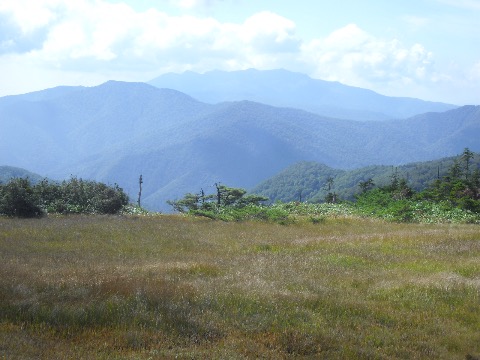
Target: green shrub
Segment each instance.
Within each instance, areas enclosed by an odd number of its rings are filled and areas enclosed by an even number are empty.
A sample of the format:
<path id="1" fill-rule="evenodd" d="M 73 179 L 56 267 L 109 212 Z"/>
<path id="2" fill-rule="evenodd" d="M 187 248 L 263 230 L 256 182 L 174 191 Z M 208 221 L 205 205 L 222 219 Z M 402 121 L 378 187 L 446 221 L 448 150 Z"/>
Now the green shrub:
<path id="1" fill-rule="evenodd" d="M 45 213 L 77 214 L 81 213 L 94 214 L 114 214 L 120 212 L 124 206 L 128 204 L 128 197 L 124 191 L 116 184 L 113 186 L 108 186 L 102 183 L 73 178 L 68 181 L 64 181 L 61 183 L 50 182 L 45 179 L 36 185 L 32 186 L 28 179 L 14 179 L 5 185 L 0 185 L 0 214 L 9 216 L 26 217 L 37 217 Z"/>
<path id="2" fill-rule="evenodd" d="M 124 215 L 152 215 L 157 214 L 159 213 L 151 212 L 147 210 L 134 204 L 128 204 L 123 206 L 120 212 Z"/>
<path id="3" fill-rule="evenodd" d="M 18 178 L 17 179 L 13 179 L 5 185 L 0 185 L 0 213 L 9 216 L 28 218 L 41 216 L 44 213 L 38 204 L 38 200 L 35 195 L 35 193 L 29 180 Z"/>
<path id="4" fill-rule="evenodd" d="M 214 207 L 210 206 L 204 210 L 204 208 L 190 211 L 189 214 L 197 216 L 201 216 L 216 220 L 229 221 L 262 220 L 261 221 L 273 222 L 283 224 L 291 223 L 293 219 L 288 212 L 283 209 L 270 206 L 254 205 L 250 205 L 241 207 L 231 206 L 224 206 Z"/>
<path id="5" fill-rule="evenodd" d="M 94 214 L 114 214 L 119 212 L 124 206 L 128 204 L 128 197 L 118 185 L 110 186 L 98 182 L 79 179 L 74 177 L 59 184 L 53 183 L 49 183 L 46 179 L 36 186 L 36 191 L 41 203 L 48 212 L 67 214 L 83 213 Z"/>

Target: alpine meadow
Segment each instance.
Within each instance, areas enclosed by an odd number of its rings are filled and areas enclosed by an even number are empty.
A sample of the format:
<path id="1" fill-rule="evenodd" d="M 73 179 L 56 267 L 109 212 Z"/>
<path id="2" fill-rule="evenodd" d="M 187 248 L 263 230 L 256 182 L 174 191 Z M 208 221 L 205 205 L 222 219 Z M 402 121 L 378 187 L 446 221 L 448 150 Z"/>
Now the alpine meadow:
<path id="1" fill-rule="evenodd" d="M 257 358 L 410 359 L 415 358 L 472 359 L 479 354 L 480 326 L 479 309 L 480 246 L 478 225 L 392 223 L 381 220 L 340 215 L 328 216 L 315 223 L 307 220 L 288 225 L 265 222 L 227 222 L 173 215 L 139 216 L 50 216 L 37 220 L 0 218 L 1 276 L 0 284 L 1 308 L 0 339 L 2 356 L 8 359 L 25 358 L 63 359 L 120 358 L 148 359 L 153 358 Z"/>

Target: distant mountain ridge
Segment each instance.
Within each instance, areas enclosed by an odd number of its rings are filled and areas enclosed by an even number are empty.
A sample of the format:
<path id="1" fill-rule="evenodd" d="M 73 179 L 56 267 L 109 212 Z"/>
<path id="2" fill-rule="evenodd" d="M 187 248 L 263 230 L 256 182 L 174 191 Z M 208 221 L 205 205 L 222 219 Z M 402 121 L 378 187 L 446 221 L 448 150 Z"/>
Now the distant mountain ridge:
<path id="1" fill-rule="evenodd" d="M 58 88 L 36 93 L 0 98 L 0 164 L 24 168 L 53 179 L 69 178 L 71 175 L 107 183 L 118 183 L 135 199 L 138 192 L 138 177 L 142 173 L 144 181 L 142 204 L 151 209 L 167 210 L 166 200 L 178 198 L 187 192 L 194 192 L 218 182 L 236 187 L 251 188 L 291 165 L 301 161 L 317 161 L 336 168 L 349 169 L 376 164 L 390 164 L 397 165 L 415 161 L 423 161 L 458 154 L 467 146 L 473 151 L 480 151 L 480 107 L 468 106 L 441 113 L 429 113 L 408 119 L 384 122 L 365 122 L 342 120 L 324 117 L 298 109 L 271 106 L 250 101 L 226 102 L 214 105 L 201 102 L 177 90 L 159 89 L 148 84 L 111 81 L 98 86 L 89 88 Z"/>
<path id="2" fill-rule="evenodd" d="M 201 101 L 214 104 L 219 102 L 248 100 L 276 106 L 297 108 L 324 116 L 352 120 L 382 120 L 407 118 L 419 114 L 429 112 L 442 112 L 458 107 L 454 105 L 403 97 L 390 97 L 381 95 L 370 90 L 344 85 L 340 83 L 315 79 L 311 78 L 306 75 L 285 70 L 269 70 L 261 71 L 253 69 L 248 70 L 227 72 L 223 71 L 212 71 L 201 74 L 189 71 L 181 74 L 170 73 L 162 75 L 150 81 L 149 84 L 162 88 L 171 88 L 188 94 Z"/>

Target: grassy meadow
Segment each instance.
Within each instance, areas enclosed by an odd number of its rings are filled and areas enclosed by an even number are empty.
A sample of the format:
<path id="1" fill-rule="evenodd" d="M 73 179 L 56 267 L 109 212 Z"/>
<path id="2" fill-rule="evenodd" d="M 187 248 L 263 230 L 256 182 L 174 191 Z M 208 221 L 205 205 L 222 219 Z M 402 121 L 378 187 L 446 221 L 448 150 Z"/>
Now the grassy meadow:
<path id="1" fill-rule="evenodd" d="M 175 215 L 141 216 L 79 216 L 50 216 L 39 219 L 0 218 L 0 359 L 246 359 L 254 358 L 277 359 L 293 358 L 336 359 L 463 359 L 480 357 L 480 226 L 468 224 L 401 224 L 351 217 L 328 217 L 314 222 L 305 220 L 286 225 L 263 222 L 226 222 Z"/>

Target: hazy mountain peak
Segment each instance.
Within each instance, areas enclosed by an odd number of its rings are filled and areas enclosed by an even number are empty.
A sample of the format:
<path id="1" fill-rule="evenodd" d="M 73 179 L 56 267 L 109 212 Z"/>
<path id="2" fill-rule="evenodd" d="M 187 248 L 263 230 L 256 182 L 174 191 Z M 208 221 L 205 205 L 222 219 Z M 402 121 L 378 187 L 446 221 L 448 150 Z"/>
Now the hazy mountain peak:
<path id="1" fill-rule="evenodd" d="M 169 73 L 153 79 L 149 83 L 155 86 L 175 89 L 188 94 L 201 101 L 212 103 L 247 100 L 268 104 L 275 106 L 298 108 L 326 116 L 345 119 L 360 120 L 382 120 L 404 118 L 427 112 L 445 111 L 457 107 L 449 104 L 430 102 L 412 98 L 383 96 L 371 90 L 344 85 L 340 83 L 316 79 L 303 74 L 282 69 L 266 70 L 247 69 L 229 72 L 216 70 L 200 74 L 192 72 L 186 72 L 182 74 Z"/>

